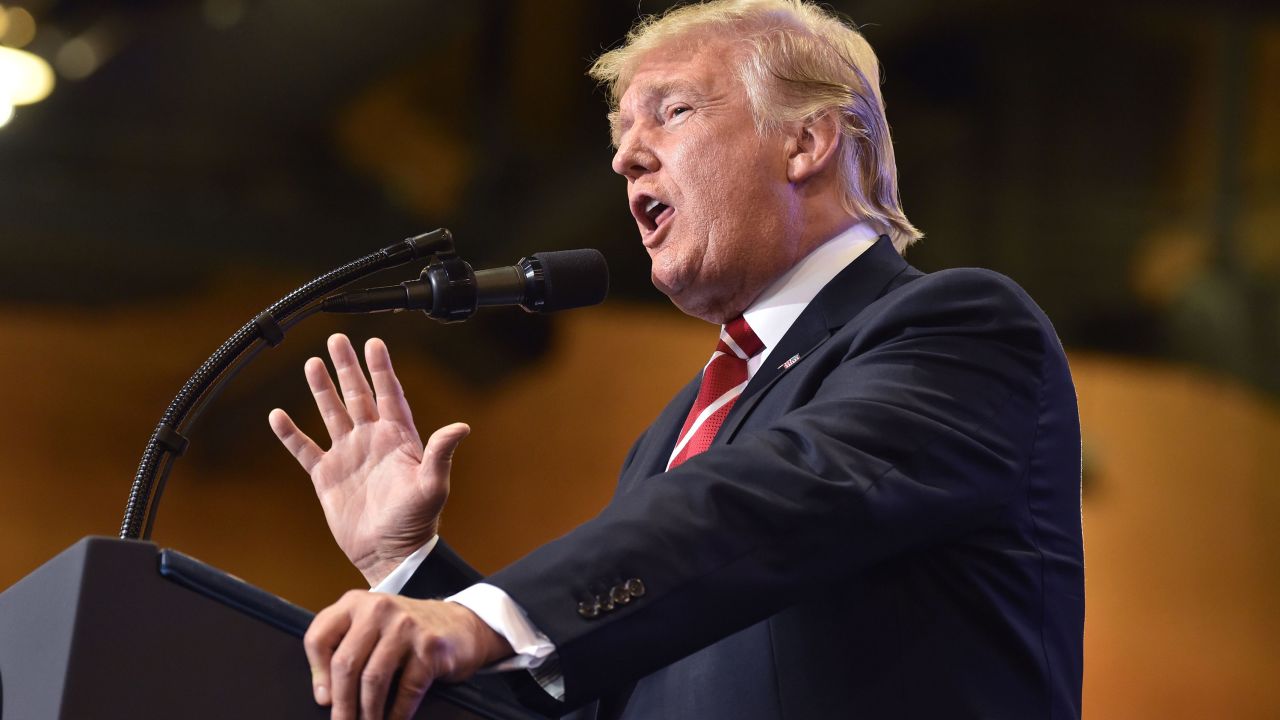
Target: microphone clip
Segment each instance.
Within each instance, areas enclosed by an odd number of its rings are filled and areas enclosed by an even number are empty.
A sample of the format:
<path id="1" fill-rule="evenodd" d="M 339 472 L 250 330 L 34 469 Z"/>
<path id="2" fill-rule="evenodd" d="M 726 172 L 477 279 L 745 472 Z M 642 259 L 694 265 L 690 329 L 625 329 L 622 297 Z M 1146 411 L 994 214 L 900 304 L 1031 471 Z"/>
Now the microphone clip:
<path id="1" fill-rule="evenodd" d="M 407 309 L 420 309 L 432 318 L 445 323 L 461 322 L 475 314 L 478 305 L 476 277 L 471 265 L 457 256 L 455 252 L 447 251 L 433 254 L 417 281 L 407 281 L 401 284 L 405 289 L 408 302 Z"/>
<path id="2" fill-rule="evenodd" d="M 324 298 L 322 311 L 334 313 L 368 313 L 409 310 L 420 310 L 432 318 L 445 323 L 461 322 L 474 314 L 478 305 L 476 276 L 470 264 L 458 257 L 451 234 L 437 231 L 423 247 L 427 264 L 417 279 L 403 282 L 398 285 L 343 292 Z M 411 240 L 426 239 L 425 235 Z"/>

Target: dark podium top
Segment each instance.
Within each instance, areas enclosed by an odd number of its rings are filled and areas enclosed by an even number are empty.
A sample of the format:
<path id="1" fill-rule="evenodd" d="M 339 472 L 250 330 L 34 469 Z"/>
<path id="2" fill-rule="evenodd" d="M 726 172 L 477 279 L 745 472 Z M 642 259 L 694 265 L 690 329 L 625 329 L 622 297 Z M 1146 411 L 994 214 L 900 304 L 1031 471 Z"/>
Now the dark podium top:
<path id="1" fill-rule="evenodd" d="M 311 695 L 310 672 L 300 640 L 313 614 L 190 557 L 143 542 L 91 537 L 82 539 L 0 595 L 0 720 L 123 719 L 328 718 L 329 710 L 315 704 Z M 501 682 L 483 677 L 472 683 L 433 686 L 416 717 L 438 720 L 529 720 L 538 717 L 513 703 Z"/>

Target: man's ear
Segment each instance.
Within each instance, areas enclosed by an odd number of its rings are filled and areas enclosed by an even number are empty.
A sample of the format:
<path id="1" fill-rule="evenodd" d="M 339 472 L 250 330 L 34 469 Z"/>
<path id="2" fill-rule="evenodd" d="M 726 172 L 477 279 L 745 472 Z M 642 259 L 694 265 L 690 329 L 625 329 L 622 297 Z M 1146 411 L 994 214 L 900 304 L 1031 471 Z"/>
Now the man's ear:
<path id="1" fill-rule="evenodd" d="M 841 137 L 838 115 L 832 110 L 798 123 L 792 127 L 792 134 L 788 157 L 788 180 L 794 183 L 804 182 L 818 175 L 835 163 Z"/>

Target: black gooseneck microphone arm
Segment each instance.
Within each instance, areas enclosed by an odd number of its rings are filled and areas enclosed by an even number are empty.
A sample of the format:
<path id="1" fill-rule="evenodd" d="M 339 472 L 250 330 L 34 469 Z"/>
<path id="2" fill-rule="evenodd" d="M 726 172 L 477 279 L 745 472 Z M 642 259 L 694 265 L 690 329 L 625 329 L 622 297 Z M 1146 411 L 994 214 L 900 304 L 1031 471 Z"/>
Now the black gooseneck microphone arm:
<path id="1" fill-rule="evenodd" d="M 280 299 L 242 327 L 207 359 L 184 385 L 169 405 L 148 441 L 133 481 L 119 534 L 122 539 L 146 539 L 150 537 L 164 485 L 174 462 L 187 448 L 188 441 L 184 434 L 228 382 L 265 347 L 280 345 L 288 329 L 321 309 L 321 296 L 376 272 L 428 257 L 453 257 L 454 249 L 451 233 L 444 228 L 400 242 L 346 264 L 311 281 Z"/>

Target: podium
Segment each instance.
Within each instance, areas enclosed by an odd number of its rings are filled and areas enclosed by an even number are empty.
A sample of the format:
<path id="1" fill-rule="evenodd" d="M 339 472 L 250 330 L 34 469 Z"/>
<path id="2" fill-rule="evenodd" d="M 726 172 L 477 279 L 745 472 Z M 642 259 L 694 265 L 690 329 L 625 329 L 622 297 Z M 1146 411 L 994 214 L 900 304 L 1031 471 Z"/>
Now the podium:
<path id="1" fill-rule="evenodd" d="M 328 719 L 330 709 L 316 705 L 311 694 L 310 672 L 300 640 L 313 614 L 190 557 L 141 541 L 85 537 L 0 594 L 0 720 L 133 719 Z M 434 685 L 415 717 L 436 720 L 532 720 L 539 717 L 515 704 L 498 678 L 480 676 L 474 683 Z"/>

